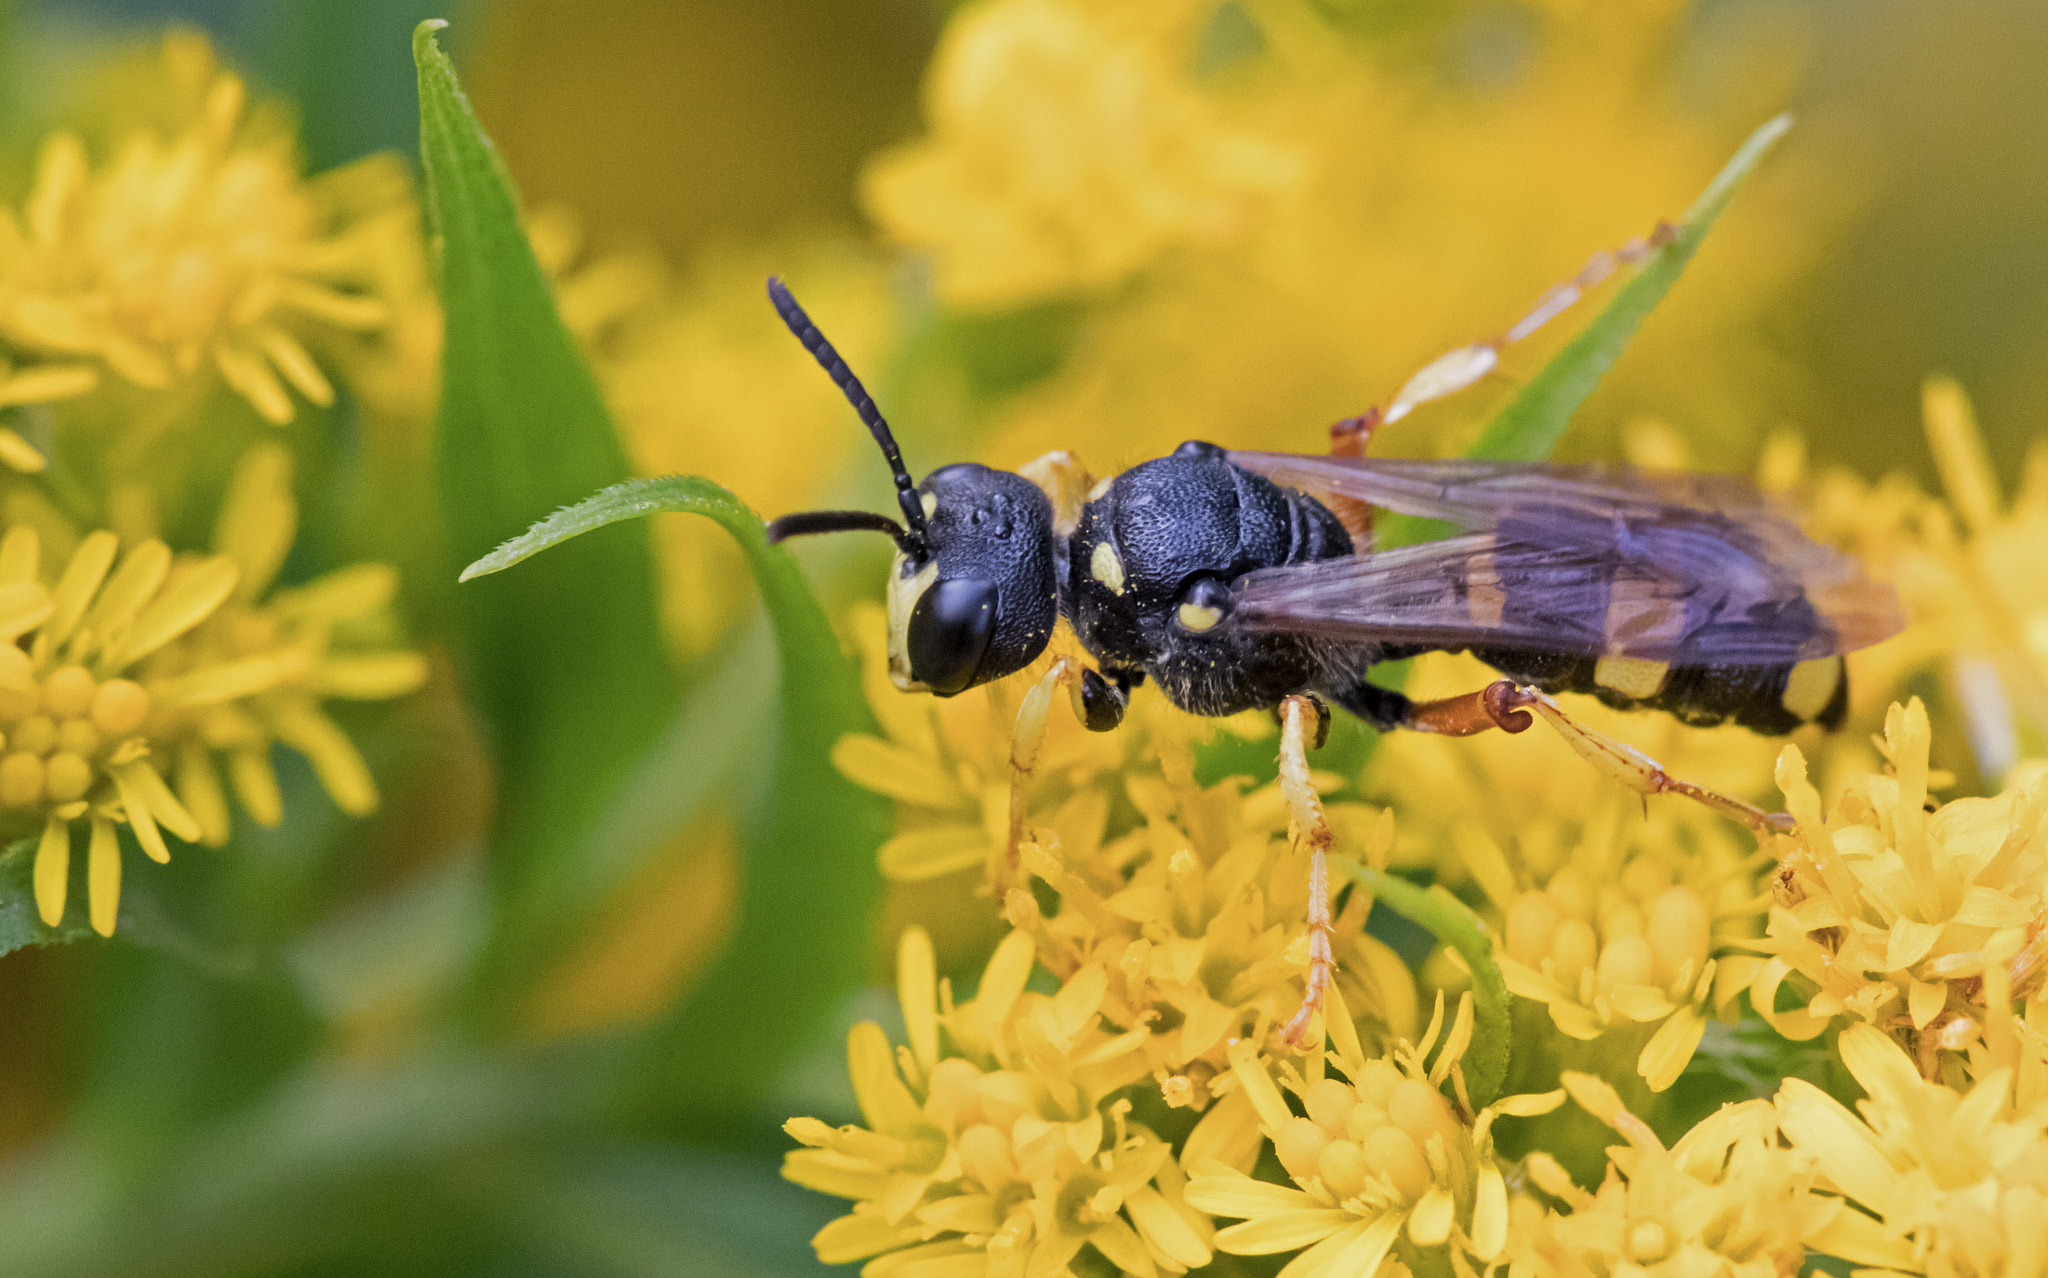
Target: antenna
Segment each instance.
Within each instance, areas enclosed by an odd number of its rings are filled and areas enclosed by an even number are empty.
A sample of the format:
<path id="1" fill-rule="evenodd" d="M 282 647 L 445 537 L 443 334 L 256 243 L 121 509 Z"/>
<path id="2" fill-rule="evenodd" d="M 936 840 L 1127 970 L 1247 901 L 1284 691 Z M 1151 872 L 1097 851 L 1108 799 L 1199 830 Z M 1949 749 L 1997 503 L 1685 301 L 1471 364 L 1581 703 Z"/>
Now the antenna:
<path id="1" fill-rule="evenodd" d="M 925 515 L 914 484 L 887 423 L 858 378 L 778 278 L 771 275 L 767 282 L 767 291 L 782 320 L 836 384 L 878 443 L 891 469 L 897 490 L 897 497 L 907 525 L 907 531 L 884 519 L 880 523 L 839 520 L 812 525 L 792 523 L 798 516 L 785 517 L 776 524 L 788 526 L 783 536 L 853 529 L 893 530 L 900 547 L 913 556 L 924 553 L 926 536 Z M 836 515 L 843 512 L 813 512 Z"/>

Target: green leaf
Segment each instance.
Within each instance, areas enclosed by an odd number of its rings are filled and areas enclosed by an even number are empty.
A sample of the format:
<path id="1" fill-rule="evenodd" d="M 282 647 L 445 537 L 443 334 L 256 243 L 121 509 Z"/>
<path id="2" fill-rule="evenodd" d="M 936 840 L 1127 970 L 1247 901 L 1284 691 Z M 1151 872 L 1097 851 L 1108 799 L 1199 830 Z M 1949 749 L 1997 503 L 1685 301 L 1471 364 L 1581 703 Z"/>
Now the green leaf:
<path id="1" fill-rule="evenodd" d="M 76 864 L 73 868 L 73 882 L 65 913 L 55 928 L 42 923 L 34 896 L 33 871 L 39 839 L 23 838 L 0 848 L 0 955 L 29 946 L 64 944 L 95 935 L 88 920 L 84 886 Z M 74 849 L 73 861 L 81 860 L 80 849 Z"/>
<path id="2" fill-rule="evenodd" d="M 1478 916 L 1442 886 L 1421 887 L 1407 880 L 1366 866 L 1339 862 L 1332 868 L 1350 875 L 1376 895 L 1374 900 L 1433 933 L 1440 942 L 1460 955 L 1471 974 L 1475 1016 L 1473 1037 L 1463 1061 L 1467 1089 L 1474 1105 L 1486 1105 L 1498 1096 L 1507 1071 L 1510 1049 L 1510 1007 L 1508 990 L 1493 955 L 1493 944 Z"/>
<path id="3" fill-rule="evenodd" d="M 746 831 L 743 899 L 731 941 L 688 998 L 651 1034 L 639 1102 L 699 1131 L 745 1120 L 747 1102 L 772 1080 L 773 1067 L 815 1034 L 819 1021 L 867 977 L 869 940 L 881 886 L 872 855 L 890 828 L 889 801 L 843 779 L 828 761 L 832 745 L 847 732 L 875 732 L 853 664 L 844 653 L 792 557 L 767 543 L 761 519 L 725 490 L 703 478 L 680 476 L 620 483 L 549 517 L 470 566 L 464 579 L 498 572 L 554 545 L 607 525 L 658 512 L 689 512 L 713 519 L 737 540 L 757 580 L 778 642 L 781 700 L 773 723 L 755 719 L 724 724 L 726 738 L 772 732 L 776 758 L 764 799 Z"/>
<path id="4" fill-rule="evenodd" d="M 1605 309 L 1502 410 L 1488 424 L 1467 456 L 1494 460 L 1536 462 L 1548 457 L 1572 416 L 1606 374 L 1649 313 L 1665 298 L 1743 179 L 1791 126 L 1791 116 L 1780 114 L 1755 131 L 1688 210 L 1671 240 L 1618 290 Z"/>
<path id="5" fill-rule="evenodd" d="M 200 936 L 183 922 L 185 902 L 165 901 L 162 889 L 170 882 L 157 865 L 143 860 L 141 850 L 124 837 L 122 853 L 126 875 L 116 922 L 115 938 L 169 955 L 210 976 L 244 979 L 259 970 L 257 960 L 247 947 Z M 56 945 L 97 938 L 89 922 L 85 839 L 75 830 L 65 913 L 54 928 L 42 923 L 34 897 L 33 874 L 39 839 L 19 839 L 0 848 L 0 955 L 31 946 Z M 205 855 L 205 850 L 186 850 L 185 855 Z"/>
<path id="6" fill-rule="evenodd" d="M 582 540 L 528 571 L 458 591 L 465 675 L 488 728 L 498 767 L 493 869 L 501 913 L 482 987 L 517 993 L 492 977 L 553 927 L 550 904 L 535 888 L 551 864 L 570 853 L 672 712 L 675 688 L 656 614 L 654 569 L 644 529 L 618 529 Z M 629 468 L 595 381 L 557 315 L 547 282 L 525 238 L 512 185 L 433 37 L 436 21 L 413 33 L 421 112 L 421 155 L 433 228 L 439 239 L 446 328 L 442 399 L 437 426 L 437 468 L 449 551 L 457 564 L 473 558 L 545 513 L 628 476 Z"/>

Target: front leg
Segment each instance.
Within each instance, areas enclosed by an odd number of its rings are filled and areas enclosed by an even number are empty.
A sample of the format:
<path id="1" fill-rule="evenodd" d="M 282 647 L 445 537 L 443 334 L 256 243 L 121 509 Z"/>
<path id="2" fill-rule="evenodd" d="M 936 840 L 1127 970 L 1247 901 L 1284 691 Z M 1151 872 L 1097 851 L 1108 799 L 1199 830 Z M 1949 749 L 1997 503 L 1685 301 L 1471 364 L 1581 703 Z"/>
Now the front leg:
<path id="1" fill-rule="evenodd" d="M 1132 690 L 1143 682 L 1145 676 L 1141 670 L 1107 667 L 1101 672 L 1086 668 L 1070 685 L 1075 715 L 1090 732 L 1107 732 L 1120 726 L 1127 710 Z"/>

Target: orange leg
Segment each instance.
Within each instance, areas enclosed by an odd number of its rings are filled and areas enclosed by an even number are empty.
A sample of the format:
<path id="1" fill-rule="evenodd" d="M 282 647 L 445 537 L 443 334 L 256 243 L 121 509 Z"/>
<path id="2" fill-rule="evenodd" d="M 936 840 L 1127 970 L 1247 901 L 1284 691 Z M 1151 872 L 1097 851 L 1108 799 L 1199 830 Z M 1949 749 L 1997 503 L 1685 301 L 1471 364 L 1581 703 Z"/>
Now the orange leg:
<path id="1" fill-rule="evenodd" d="M 1279 781 L 1288 806 L 1293 836 L 1306 842 L 1310 851 L 1309 886 L 1306 925 L 1310 951 L 1304 998 L 1300 1009 L 1282 1030 L 1282 1039 L 1304 1050 L 1314 1045 L 1308 1031 L 1322 1006 L 1336 968 L 1332 944 L 1333 930 L 1326 855 L 1334 839 L 1310 777 L 1306 753 L 1313 743 L 1318 745 L 1328 712 L 1308 696 L 1290 696 L 1278 707 L 1282 728 L 1279 758 Z"/>

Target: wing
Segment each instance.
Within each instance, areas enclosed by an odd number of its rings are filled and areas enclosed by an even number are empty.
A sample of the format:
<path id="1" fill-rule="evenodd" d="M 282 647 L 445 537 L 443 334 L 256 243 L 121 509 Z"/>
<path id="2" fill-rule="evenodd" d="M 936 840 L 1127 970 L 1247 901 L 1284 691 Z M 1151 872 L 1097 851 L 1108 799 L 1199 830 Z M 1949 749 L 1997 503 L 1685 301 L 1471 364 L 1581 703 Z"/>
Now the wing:
<path id="1" fill-rule="evenodd" d="M 1623 655 L 1684 665 L 1779 665 L 1851 651 L 1896 634 L 1904 622 L 1894 592 L 1868 578 L 1854 559 L 1808 540 L 1769 499 L 1737 480 L 1711 476 L 1648 476 L 1586 469 L 1457 462 L 1370 461 L 1234 453 L 1274 479 L 1471 526 L 1475 531 L 1424 544 L 1254 572 L 1237 584 L 1239 622 L 1256 628 L 1304 630 L 1378 643 L 1437 647 L 1508 646 L 1581 655 Z"/>

